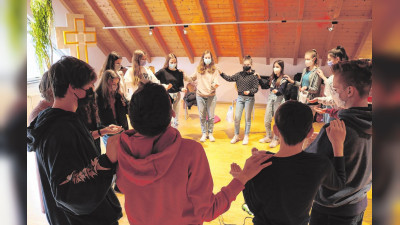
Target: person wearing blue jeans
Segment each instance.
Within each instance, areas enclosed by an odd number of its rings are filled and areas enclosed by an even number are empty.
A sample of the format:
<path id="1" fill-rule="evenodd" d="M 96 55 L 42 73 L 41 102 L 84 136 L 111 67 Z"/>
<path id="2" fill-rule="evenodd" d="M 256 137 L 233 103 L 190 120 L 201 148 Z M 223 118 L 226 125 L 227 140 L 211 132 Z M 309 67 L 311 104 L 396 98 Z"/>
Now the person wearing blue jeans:
<path id="1" fill-rule="evenodd" d="M 216 96 L 212 96 L 206 97 L 196 96 L 197 103 L 199 114 L 201 126 L 202 134 L 211 135 L 213 134 L 214 120 L 214 115 L 216 104 Z"/>
<path id="2" fill-rule="evenodd" d="M 268 98 L 265 115 L 264 122 L 266 130 L 266 136 L 258 141 L 261 143 L 270 143 L 270 148 L 276 147 L 279 143 L 279 139 L 277 135 L 272 136 L 271 126 L 272 122 L 272 118 L 273 118 L 276 111 L 281 104 L 285 102 L 284 95 L 286 85 L 284 85 L 287 81 L 284 74 L 284 61 L 278 60 L 273 63 L 273 72 L 271 75 L 270 92 Z M 258 79 L 261 80 L 261 78 L 258 74 Z"/>
<path id="3" fill-rule="evenodd" d="M 243 60 L 243 70 L 231 76 L 222 73 L 218 70 L 222 78 L 229 82 L 236 82 L 238 94 L 237 102 L 236 106 L 235 123 L 235 134 L 231 142 L 233 144 L 240 140 L 239 139 L 240 123 L 243 110 L 245 108 L 245 122 L 246 124 L 245 129 L 245 133 L 242 145 L 247 145 L 248 143 L 251 124 L 251 114 L 253 109 L 254 103 L 254 95 L 258 90 L 258 85 L 259 83 L 255 71 L 251 69 L 252 64 L 252 60 L 250 56 L 245 56 Z"/>

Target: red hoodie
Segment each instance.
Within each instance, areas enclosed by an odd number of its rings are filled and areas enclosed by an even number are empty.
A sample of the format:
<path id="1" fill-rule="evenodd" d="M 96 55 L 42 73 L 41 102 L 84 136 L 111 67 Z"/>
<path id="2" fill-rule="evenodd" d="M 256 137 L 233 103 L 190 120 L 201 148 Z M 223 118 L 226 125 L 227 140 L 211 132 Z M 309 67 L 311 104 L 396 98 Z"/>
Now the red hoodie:
<path id="1" fill-rule="evenodd" d="M 118 158 L 119 166 L 117 170 L 117 184 L 119 188 L 125 195 L 125 208 L 130 224 L 165 225 L 201 224 L 205 221 L 211 221 L 229 209 L 231 203 L 244 188 L 243 184 L 239 180 L 234 179 L 216 195 L 213 194 L 213 182 L 207 158 L 202 145 L 192 140 L 182 138 L 178 130 L 169 126 L 164 134 L 153 137 L 146 137 L 131 129 L 121 134 L 118 150 Z"/>

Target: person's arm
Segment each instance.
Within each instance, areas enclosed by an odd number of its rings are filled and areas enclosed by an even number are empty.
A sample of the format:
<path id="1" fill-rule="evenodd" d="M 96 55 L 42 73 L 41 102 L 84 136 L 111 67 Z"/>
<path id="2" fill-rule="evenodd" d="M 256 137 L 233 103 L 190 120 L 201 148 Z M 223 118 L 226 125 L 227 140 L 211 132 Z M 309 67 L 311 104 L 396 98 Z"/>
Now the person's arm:
<path id="1" fill-rule="evenodd" d="M 310 82 L 310 87 L 309 85 L 307 89 L 306 89 L 309 93 L 314 94 L 318 94 L 319 92 L 322 80 L 320 76 L 314 72 L 313 76 L 316 81 L 312 82 L 312 85 Z M 311 79 L 311 74 L 310 77 Z"/>
<path id="2" fill-rule="evenodd" d="M 240 72 L 237 73 L 231 76 L 227 75 L 226 74 L 222 72 L 223 73 L 219 73 L 221 77 L 225 80 L 229 82 L 233 82 L 237 81 L 239 76 Z"/>
<path id="3" fill-rule="evenodd" d="M 82 157 L 83 146 L 81 146 L 75 141 L 81 139 L 72 134 L 77 131 L 71 129 L 65 129 L 59 132 L 54 131 L 45 147 L 46 151 L 45 157 L 43 161 L 47 169 L 47 175 L 50 182 L 50 186 L 55 200 L 59 205 L 77 215 L 87 215 L 94 211 L 103 200 L 110 189 L 111 184 L 115 170 L 115 164 L 111 163 L 106 154 L 88 159 Z M 66 135 L 67 130 L 72 130 Z"/>
<path id="4" fill-rule="evenodd" d="M 256 77 L 254 77 L 254 79 L 252 81 L 252 88 L 250 88 L 249 93 L 253 95 L 258 92 L 258 81 Z"/>
<path id="5" fill-rule="evenodd" d="M 330 162 L 328 168 L 329 166 L 328 172 L 323 184 L 325 187 L 336 190 L 344 187 L 346 182 L 345 162 L 344 157 L 344 143 L 346 136 L 346 126 L 342 120 L 335 120 L 330 122 L 329 127 L 326 128 L 326 132 L 332 146 L 334 157 L 334 162 L 333 160 L 334 169 Z"/>
<path id="6" fill-rule="evenodd" d="M 189 176 L 187 188 L 187 195 L 193 205 L 194 211 L 194 215 L 200 215 L 203 221 L 211 221 L 229 209 L 231 203 L 244 188 L 245 183 L 256 175 L 262 169 L 270 165 L 270 162 L 262 165 L 260 164 L 269 158 L 269 156 L 253 156 L 247 159 L 243 170 L 237 171 L 234 176 L 231 169 L 231 174 L 235 177 L 229 184 L 221 189 L 221 191 L 214 195 L 213 192 L 213 183 L 207 158 L 203 148 L 200 144 L 197 144 L 195 155 L 191 159 L 188 172 L 189 172 Z"/>

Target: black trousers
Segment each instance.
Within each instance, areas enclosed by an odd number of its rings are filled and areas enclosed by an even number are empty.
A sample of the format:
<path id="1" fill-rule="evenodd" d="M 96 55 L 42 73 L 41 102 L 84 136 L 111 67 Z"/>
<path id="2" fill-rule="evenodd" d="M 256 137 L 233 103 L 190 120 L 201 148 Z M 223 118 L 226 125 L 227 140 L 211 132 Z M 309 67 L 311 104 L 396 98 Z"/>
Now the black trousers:
<path id="1" fill-rule="evenodd" d="M 310 221 L 309 225 L 362 225 L 363 218 L 364 214 L 364 211 L 358 215 L 354 216 L 339 216 L 326 214 L 319 212 L 315 210 L 312 210 L 311 215 Z"/>

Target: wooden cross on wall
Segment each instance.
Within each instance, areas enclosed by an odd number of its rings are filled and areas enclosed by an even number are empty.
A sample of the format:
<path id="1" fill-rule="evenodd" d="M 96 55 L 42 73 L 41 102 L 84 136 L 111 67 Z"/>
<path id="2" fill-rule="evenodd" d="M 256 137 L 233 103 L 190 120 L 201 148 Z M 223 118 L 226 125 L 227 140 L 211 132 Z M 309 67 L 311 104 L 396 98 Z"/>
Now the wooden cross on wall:
<path id="1" fill-rule="evenodd" d="M 89 63 L 87 47 L 91 47 L 96 46 L 97 42 L 96 31 L 95 33 L 95 28 L 91 27 L 86 27 L 85 22 L 84 15 L 80 14 L 67 14 L 67 23 L 68 27 L 56 27 L 57 48 L 61 49 L 70 48 L 70 55 Z"/>

